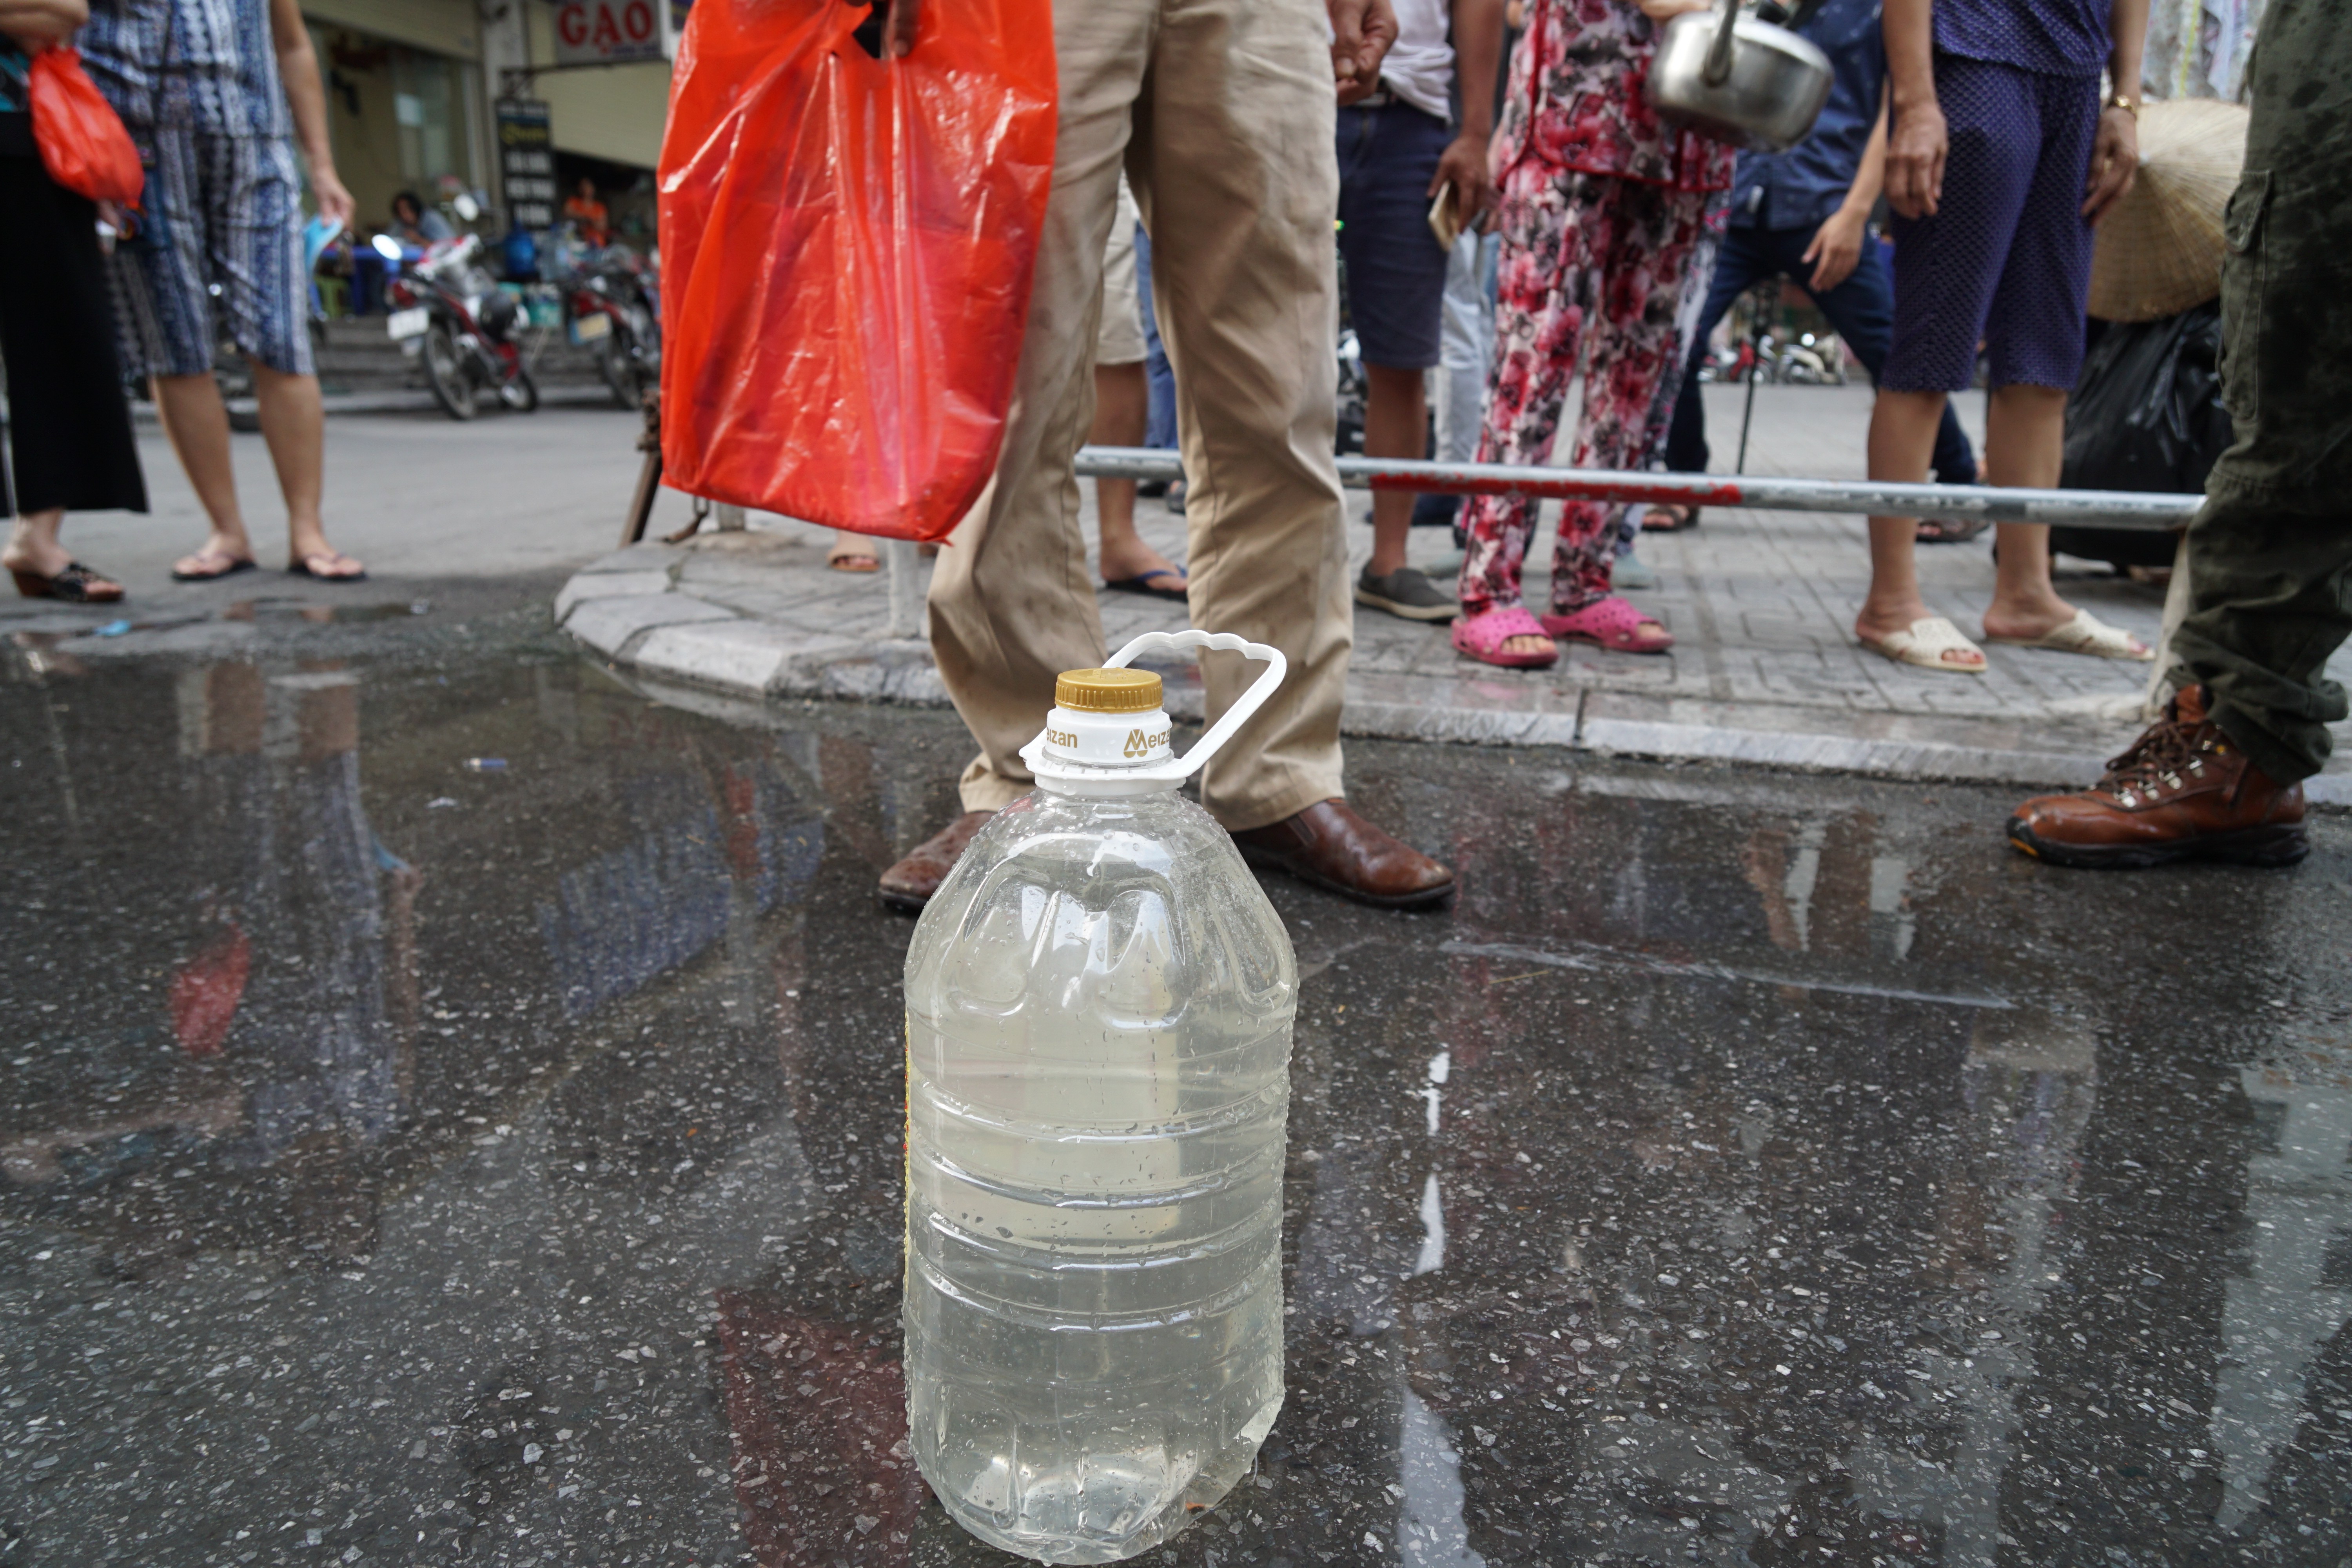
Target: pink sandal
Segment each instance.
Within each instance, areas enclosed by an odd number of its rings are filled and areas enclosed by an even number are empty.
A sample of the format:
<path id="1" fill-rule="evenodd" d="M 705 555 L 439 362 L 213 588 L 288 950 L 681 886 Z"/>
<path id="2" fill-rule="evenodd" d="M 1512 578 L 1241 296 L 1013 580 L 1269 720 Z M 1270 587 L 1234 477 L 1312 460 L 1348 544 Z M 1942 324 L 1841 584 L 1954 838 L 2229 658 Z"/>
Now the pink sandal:
<path id="1" fill-rule="evenodd" d="M 1547 615 L 1541 618 L 1540 627 L 1554 637 L 1592 644 L 1605 648 L 1642 654 L 1664 653 L 1674 646 L 1675 639 L 1654 618 L 1645 615 L 1627 601 L 1612 595 L 1568 615 Z"/>
<path id="2" fill-rule="evenodd" d="M 1453 645 L 1458 652 L 1480 661 L 1505 668 L 1548 668 L 1558 661 L 1558 649 L 1548 646 L 1539 652 L 1510 652 L 1504 646 L 1512 637 L 1547 636 L 1546 627 L 1521 605 L 1494 607 L 1476 616 L 1458 617 L 1450 630 Z"/>

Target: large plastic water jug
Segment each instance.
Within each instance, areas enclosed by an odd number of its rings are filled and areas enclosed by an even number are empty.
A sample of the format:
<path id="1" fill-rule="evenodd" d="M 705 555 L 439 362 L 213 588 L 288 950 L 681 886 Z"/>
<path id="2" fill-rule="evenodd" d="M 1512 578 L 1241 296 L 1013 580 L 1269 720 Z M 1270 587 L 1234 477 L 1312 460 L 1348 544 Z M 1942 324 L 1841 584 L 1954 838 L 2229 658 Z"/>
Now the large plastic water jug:
<path id="1" fill-rule="evenodd" d="M 1286 930 L 1225 832 L 1177 786 L 1239 729 L 1283 677 L 1281 653 L 1233 637 L 1188 632 L 1139 637 L 1102 668 L 1064 674 L 1044 732 L 1024 752 L 1041 787 L 998 814 L 976 837 L 920 917 L 906 963 L 908 1072 L 906 1360 L 911 1446 L 921 1471 L 951 1516 L 989 1543 L 1050 1563 L 1110 1563 L 1149 1550 L 1220 1499 L 1249 1468 L 1282 1403 L 1281 1191 L 1297 971 Z M 1142 651 L 1208 647 L 1243 652 L 1271 666 L 1218 724 L 1180 760 L 1171 752 L 1159 676 L 1125 667 Z"/>

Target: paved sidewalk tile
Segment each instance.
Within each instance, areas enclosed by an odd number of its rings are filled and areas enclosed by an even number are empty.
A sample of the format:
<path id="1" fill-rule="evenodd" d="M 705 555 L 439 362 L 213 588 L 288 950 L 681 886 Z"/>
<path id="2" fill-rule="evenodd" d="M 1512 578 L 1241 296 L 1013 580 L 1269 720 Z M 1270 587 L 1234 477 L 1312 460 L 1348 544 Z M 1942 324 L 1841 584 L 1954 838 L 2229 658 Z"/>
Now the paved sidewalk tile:
<path id="1" fill-rule="evenodd" d="M 1444 627 L 1359 609 L 1347 725 L 1351 732 L 1727 759 L 1909 776 L 1979 777 L 2053 784 L 2083 781 L 2138 727 L 2151 666 L 1993 646 L 1986 675 L 1971 678 L 1898 666 L 1857 646 L 1850 627 L 1868 575 L 1865 526 L 1860 517 L 1710 510 L 1696 529 L 1639 540 L 1658 586 L 1625 595 L 1665 624 L 1678 640 L 1669 653 L 1643 658 L 1568 644 L 1552 669 L 1516 672 L 1472 664 L 1452 650 Z M 750 531 L 620 552 L 593 565 L 563 590 L 567 629 L 609 654 L 637 627 L 687 620 L 740 617 L 747 628 L 672 627 L 637 647 L 668 676 L 726 689 L 926 702 L 945 700 L 922 645 L 888 639 L 889 575 L 827 571 L 828 530 L 759 516 Z M 1750 471 L 1859 475 L 1870 393 L 1850 388 L 1768 388 L 1759 400 Z M 1919 572 L 1928 605 L 1974 637 L 1993 581 L 1990 535 L 1969 544 L 1921 547 Z M 2057 584 L 2068 600 L 2154 644 L 2161 628 L 2162 590 L 2062 556 Z M 1182 605 L 1108 591 L 1097 602 L 1108 650 L 1143 631 L 1181 629 Z M 1139 503 L 1138 528 L 1149 543 L 1181 561 L 1183 521 L 1148 498 Z M 1532 608 L 1547 603 L 1554 508 L 1548 508 L 1530 554 L 1525 597 Z M 1410 557 L 1444 581 L 1454 549 L 1447 530 L 1417 529 Z M 1370 555 L 1365 495 L 1348 498 L 1351 573 Z M 1736 433 L 1738 388 L 1708 388 L 1709 416 Z M 2331 773 L 2314 794 L 2352 799 L 2352 773 Z M 1981 397 L 1962 400 L 1963 419 L 1980 429 Z M 1171 710 L 1198 704 L 1181 682 L 1171 687 Z M 1083 484 L 1087 536 L 1095 535 L 1092 484 Z M 2331 668 L 2352 680 L 2352 653 L 2340 653 Z M 772 643 L 746 634 L 751 624 L 785 634 Z M 643 592 L 665 574 L 668 594 Z"/>

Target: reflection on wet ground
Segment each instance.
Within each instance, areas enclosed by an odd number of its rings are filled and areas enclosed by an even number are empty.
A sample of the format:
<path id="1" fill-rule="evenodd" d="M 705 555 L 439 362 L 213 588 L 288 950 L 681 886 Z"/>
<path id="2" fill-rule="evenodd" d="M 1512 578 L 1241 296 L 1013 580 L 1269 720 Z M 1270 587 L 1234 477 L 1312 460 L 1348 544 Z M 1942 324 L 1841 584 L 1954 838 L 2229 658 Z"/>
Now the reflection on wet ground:
<path id="1" fill-rule="evenodd" d="M 1002 1563 L 943 1519 L 906 1458 L 898 1350 L 901 961 L 910 924 L 873 906 L 875 873 L 947 815 L 966 742 L 946 715 L 798 705 L 739 726 L 651 702 L 509 620 L 473 635 L 425 616 L 333 647 L 260 630 L 231 658 L 79 660 L 23 642 L 5 657 L 7 1038 L 0 1044 L 0 1562 Z M 2331 1563 L 2352 1552 L 2352 823 L 2324 820 L 2315 858 L 2294 872 L 2063 876 L 2002 853 L 1996 792 L 1569 762 L 1549 754 L 1366 744 L 1350 752 L 1359 802 L 1457 864 L 1466 893 L 1445 916 L 1381 916 L 1273 883 L 1303 974 L 1288 1177 L 1289 1398 L 1255 1475 L 1154 1561 L 1191 1564 Z"/>

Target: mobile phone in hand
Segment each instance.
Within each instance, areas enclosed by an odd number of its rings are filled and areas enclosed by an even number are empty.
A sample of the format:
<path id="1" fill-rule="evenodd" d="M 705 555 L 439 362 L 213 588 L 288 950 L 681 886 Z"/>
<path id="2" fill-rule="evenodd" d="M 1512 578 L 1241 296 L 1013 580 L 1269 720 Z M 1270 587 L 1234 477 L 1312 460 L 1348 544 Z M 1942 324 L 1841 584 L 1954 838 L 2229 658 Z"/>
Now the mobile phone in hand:
<path id="1" fill-rule="evenodd" d="M 1427 214 L 1428 224 L 1442 249 L 1451 252 L 1461 232 L 1461 225 L 1456 215 L 1454 185 L 1449 182 L 1441 188 Z"/>

